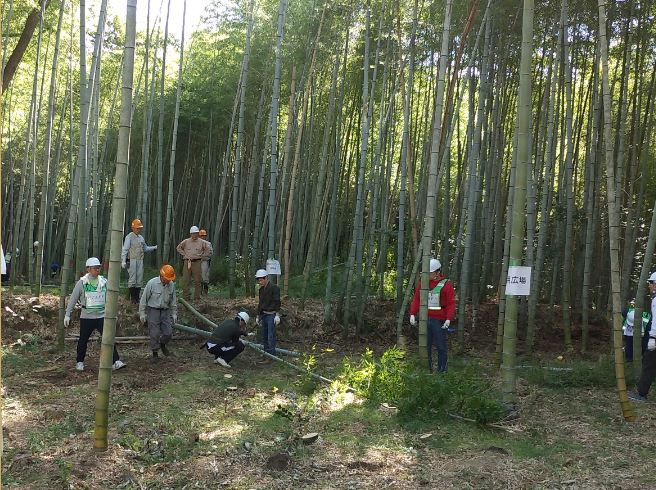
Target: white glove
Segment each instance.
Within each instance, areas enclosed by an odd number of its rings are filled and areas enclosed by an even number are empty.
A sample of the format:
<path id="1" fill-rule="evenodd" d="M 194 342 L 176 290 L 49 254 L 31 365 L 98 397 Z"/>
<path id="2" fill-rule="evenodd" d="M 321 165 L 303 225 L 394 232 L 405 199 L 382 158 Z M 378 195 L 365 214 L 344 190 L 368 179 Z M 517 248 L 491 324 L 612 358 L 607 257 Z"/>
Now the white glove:
<path id="1" fill-rule="evenodd" d="M 261 322 L 260 318 L 261 317 L 257 316 L 255 322 L 256 325 L 259 326 Z"/>
<path id="2" fill-rule="evenodd" d="M 278 314 L 276 314 L 274 318 L 274 323 L 276 326 L 280 324 L 280 318 Z"/>
<path id="3" fill-rule="evenodd" d="M 157 250 L 158 246 L 159 245 L 155 245 L 154 248 L 154 250 Z"/>
<path id="4" fill-rule="evenodd" d="M 448 320 L 445 320 L 441 328 L 444 329 L 448 329 L 448 328 L 450 324 L 450 320 L 446 319 Z"/>
<path id="5" fill-rule="evenodd" d="M 140 319 L 141 323 L 146 323 L 147 319 L 147 316 L 145 314 L 141 314 L 143 315 L 140 315 Z"/>
<path id="6" fill-rule="evenodd" d="M 177 323 L 177 314 L 173 314 L 172 317 L 172 319 L 174 324 Z"/>
<path id="7" fill-rule="evenodd" d="M 121 264 L 121 266 L 124 270 L 127 266 L 127 264 L 124 260 Z"/>
<path id="8" fill-rule="evenodd" d="M 409 320 L 411 325 L 414 326 L 417 324 L 415 315 L 410 315 L 410 320 Z"/>
<path id="9" fill-rule="evenodd" d="M 653 351 L 656 350 L 656 339 L 652 338 L 650 338 L 648 342 L 647 348 L 649 351 Z"/>
<path id="10" fill-rule="evenodd" d="M 64 318 L 64 325 L 65 327 L 69 327 L 70 323 L 70 316 L 66 315 Z"/>

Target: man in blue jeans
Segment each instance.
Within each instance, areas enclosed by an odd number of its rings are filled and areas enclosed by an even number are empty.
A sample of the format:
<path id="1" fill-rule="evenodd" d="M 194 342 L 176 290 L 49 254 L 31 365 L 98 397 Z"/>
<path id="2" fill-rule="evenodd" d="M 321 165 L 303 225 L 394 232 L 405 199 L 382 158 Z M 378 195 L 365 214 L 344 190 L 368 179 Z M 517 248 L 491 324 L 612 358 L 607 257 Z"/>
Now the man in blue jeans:
<path id="1" fill-rule="evenodd" d="M 456 309 L 455 291 L 451 281 L 441 274 L 441 262 L 436 258 L 430 260 L 429 277 L 428 311 L 427 342 L 428 365 L 429 371 L 433 373 L 432 346 L 436 345 L 438 357 L 437 367 L 439 372 L 446 373 L 448 369 L 447 358 L 448 353 L 447 344 L 447 334 L 450 323 L 454 318 Z M 417 322 L 416 317 L 419 311 L 420 299 L 421 281 L 419 281 L 414 293 L 413 299 L 410 308 L 410 325 L 415 326 Z"/>
<path id="2" fill-rule="evenodd" d="M 258 315 L 255 323 L 260 327 L 262 334 L 262 341 L 265 351 L 274 355 L 276 354 L 276 327 L 280 322 L 279 312 L 281 303 L 280 300 L 280 290 L 278 286 L 270 281 L 268 277 L 268 273 L 264 269 L 260 269 L 256 272 L 255 277 L 259 286 L 259 292 Z"/>

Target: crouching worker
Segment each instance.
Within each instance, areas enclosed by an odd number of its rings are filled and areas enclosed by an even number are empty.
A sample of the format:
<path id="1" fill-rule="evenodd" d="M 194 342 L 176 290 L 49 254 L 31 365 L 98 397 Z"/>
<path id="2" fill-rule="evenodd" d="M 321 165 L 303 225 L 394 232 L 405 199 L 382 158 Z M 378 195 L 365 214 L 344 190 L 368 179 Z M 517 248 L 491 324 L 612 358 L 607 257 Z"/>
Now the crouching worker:
<path id="1" fill-rule="evenodd" d="M 88 342 L 94 330 L 98 331 L 102 337 L 107 287 L 107 280 L 99 274 L 101 266 L 99 259 L 91 256 L 85 263 L 87 272 L 76 284 L 69 299 L 64 319 L 64 326 L 69 327 L 73 308 L 78 302 L 81 306 L 80 325 L 80 334 L 77 345 L 76 371 L 83 371 Z M 114 345 L 113 356 L 113 370 L 124 368 L 126 364 L 121 361 L 117 350 Z"/>
<path id="2" fill-rule="evenodd" d="M 160 361 L 158 353 L 161 347 L 163 355 L 168 356 L 170 352 L 166 345 L 172 337 L 173 324 L 177 322 L 177 299 L 174 281 L 176 277 L 175 271 L 172 266 L 166 264 L 161 267 L 159 276 L 148 281 L 141 297 L 139 305 L 139 314 L 141 322 L 148 324 L 150 340 L 150 345 L 152 352 L 152 362 Z"/>
<path id="3" fill-rule="evenodd" d="M 241 353 L 244 349 L 244 345 L 240 340 L 240 336 L 246 335 L 245 329 L 250 319 L 249 315 L 246 312 L 242 311 L 236 315 L 234 319 L 224 321 L 215 328 L 207 342 L 200 347 L 206 347 L 208 351 L 215 356 L 215 363 L 227 368 L 231 367 L 229 363 Z"/>

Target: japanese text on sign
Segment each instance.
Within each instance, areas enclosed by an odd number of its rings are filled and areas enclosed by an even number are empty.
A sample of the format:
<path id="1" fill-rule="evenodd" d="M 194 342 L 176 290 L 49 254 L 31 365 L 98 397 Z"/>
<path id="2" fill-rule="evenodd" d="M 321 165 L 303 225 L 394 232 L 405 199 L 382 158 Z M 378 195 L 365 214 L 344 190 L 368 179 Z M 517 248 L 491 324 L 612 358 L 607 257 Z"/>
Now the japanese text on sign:
<path id="1" fill-rule="evenodd" d="M 529 296 L 531 287 L 531 267 L 521 266 L 508 266 L 508 273 L 506 285 L 506 295 L 521 296 Z"/>
<path id="2" fill-rule="evenodd" d="M 266 268 L 267 274 L 272 275 L 281 275 L 281 271 L 280 262 L 276 260 L 272 259 L 270 259 L 266 261 Z"/>

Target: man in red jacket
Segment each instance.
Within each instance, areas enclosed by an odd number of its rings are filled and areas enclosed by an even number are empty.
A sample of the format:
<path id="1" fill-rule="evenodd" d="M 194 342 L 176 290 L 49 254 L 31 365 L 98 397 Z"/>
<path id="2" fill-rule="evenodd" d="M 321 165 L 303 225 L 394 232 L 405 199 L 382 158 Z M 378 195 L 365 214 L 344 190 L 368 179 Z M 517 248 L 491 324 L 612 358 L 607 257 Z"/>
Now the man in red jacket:
<path id="1" fill-rule="evenodd" d="M 432 354 L 432 346 L 435 341 L 438 356 L 437 367 L 439 372 L 447 373 L 447 331 L 451 322 L 454 318 L 456 309 L 455 291 L 451 281 L 441 274 L 441 262 L 437 259 L 431 259 L 429 271 L 428 315 L 427 336 L 428 366 L 431 373 L 433 371 Z M 416 326 L 420 303 L 421 280 L 414 291 L 413 299 L 410 308 L 410 324 Z"/>

